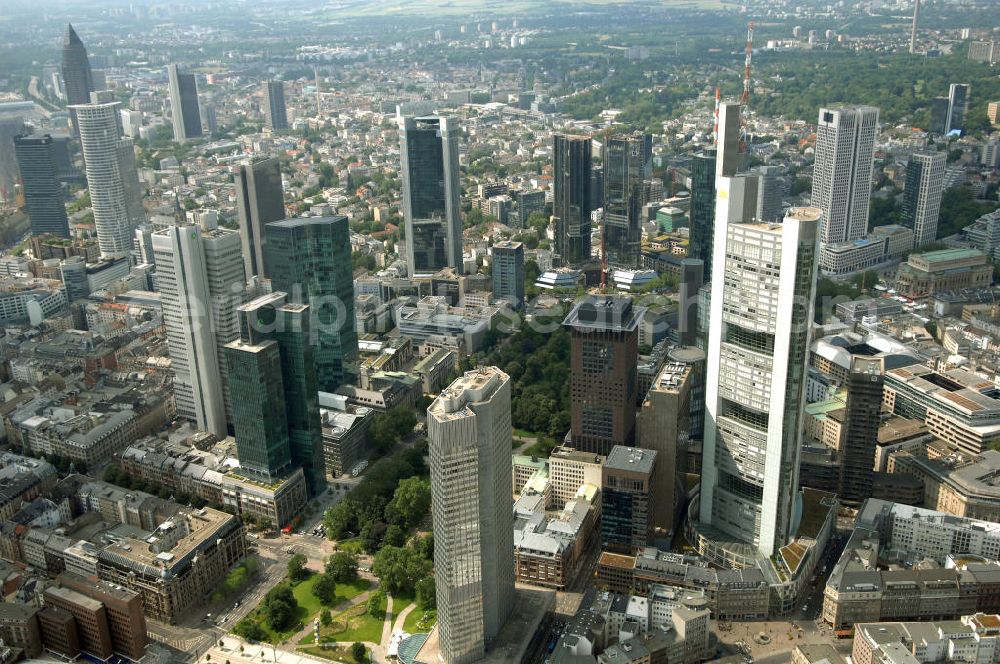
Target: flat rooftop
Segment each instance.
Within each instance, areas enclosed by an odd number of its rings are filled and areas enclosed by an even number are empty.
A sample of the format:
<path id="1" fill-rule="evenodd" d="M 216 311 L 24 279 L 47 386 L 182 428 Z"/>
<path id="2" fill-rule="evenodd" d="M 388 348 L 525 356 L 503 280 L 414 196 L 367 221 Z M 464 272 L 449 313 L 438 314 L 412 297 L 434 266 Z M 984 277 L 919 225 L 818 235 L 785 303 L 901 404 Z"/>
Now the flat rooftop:
<path id="1" fill-rule="evenodd" d="M 655 462 L 656 452 L 652 450 L 616 445 L 611 450 L 604 465 L 607 469 L 631 471 L 641 473 L 651 473 Z"/>
<path id="2" fill-rule="evenodd" d="M 589 331 L 629 332 L 637 329 L 641 315 L 641 308 L 634 308 L 630 298 L 622 297 L 598 297 L 590 296 L 578 302 L 563 321 L 563 325 L 571 327 L 584 332 Z"/>

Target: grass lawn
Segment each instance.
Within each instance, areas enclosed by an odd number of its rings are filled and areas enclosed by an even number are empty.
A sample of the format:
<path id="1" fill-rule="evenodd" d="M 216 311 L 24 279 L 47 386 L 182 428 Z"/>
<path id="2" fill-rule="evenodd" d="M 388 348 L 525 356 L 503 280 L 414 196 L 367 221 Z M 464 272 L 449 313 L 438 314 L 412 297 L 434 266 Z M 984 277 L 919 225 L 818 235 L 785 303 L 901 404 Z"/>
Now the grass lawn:
<path id="1" fill-rule="evenodd" d="M 404 621 L 403 626 L 404 631 L 411 634 L 428 633 L 436 622 L 436 610 L 432 609 L 428 611 L 423 610 L 417 606 L 407 616 Z"/>
<path id="2" fill-rule="evenodd" d="M 381 605 L 382 612 L 377 619 L 367 613 L 367 603 L 364 602 L 332 617 L 334 622 L 329 627 L 321 628 L 320 635 L 321 641 L 340 641 L 353 642 L 357 641 L 379 643 L 382 635 L 386 602 Z M 310 634 L 298 643 L 302 646 L 314 645 L 314 637 Z"/>
<path id="3" fill-rule="evenodd" d="M 281 631 L 274 631 L 269 626 L 259 605 L 247 618 L 257 623 L 267 634 L 269 641 L 284 641 L 304 627 L 309 626 L 323 607 L 319 600 L 312 593 L 312 589 L 319 577 L 319 573 L 313 573 L 310 577 L 292 586 L 292 592 L 297 604 L 293 617 L 292 628 Z M 334 606 L 338 605 L 355 597 L 368 589 L 370 584 L 366 580 L 359 579 L 349 584 L 337 584 L 337 596 L 334 602 Z M 287 580 L 282 583 L 290 584 Z"/>
<path id="4" fill-rule="evenodd" d="M 348 647 L 323 648 L 318 646 L 312 646 L 304 647 L 300 646 L 297 651 L 316 657 L 326 659 L 337 662 L 342 662 L 346 664 L 354 664 L 355 662 Z"/>
<path id="5" fill-rule="evenodd" d="M 337 606 L 342 603 L 353 599 L 362 593 L 371 589 L 372 585 L 366 579 L 359 578 L 354 581 L 349 583 L 337 583 L 336 598 L 332 606 Z"/>
<path id="6" fill-rule="evenodd" d="M 359 555 L 364 554 L 363 544 L 359 538 L 353 538 L 337 542 L 337 550 L 350 552 Z"/>

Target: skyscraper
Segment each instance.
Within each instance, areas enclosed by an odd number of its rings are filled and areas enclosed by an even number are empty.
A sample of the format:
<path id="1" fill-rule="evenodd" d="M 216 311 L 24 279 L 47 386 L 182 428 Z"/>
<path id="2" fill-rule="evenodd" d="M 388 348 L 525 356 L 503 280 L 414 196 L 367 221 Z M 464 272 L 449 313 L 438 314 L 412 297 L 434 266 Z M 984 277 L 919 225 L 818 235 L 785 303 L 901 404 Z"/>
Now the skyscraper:
<path id="1" fill-rule="evenodd" d="M 948 114 L 945 133 L 958 130 L 964 132 L 968 114 L 971 92 L 971 85 L 967 84 L 951 84 L 949 90 L 949 101 Z"/>
<path id="2" fill-rule="evenodd" d="M 733 224 L 716 221 L 715 270 L 712 286 L 706 393 L 706 405 L 699 523 L 750 547 L 768 558 L 789 542 L 797 493 L 801 415 L 804 407 L 807 355 L 817 265 L 816 256 L 820 210 L 813 208 L 792 209 L 781 224 Z M 702 554 L 717 560 L 725 556 L 719 550 L 710 550 L 705 537 Z"/>
<path id="3" fill-rule="evenodd" d="M 264 85 L 265 102 L 264 107 L 267 126 L 274 131 L 280 131 L 289 129 L 287 113 L 284 91 L 284 85 L 282 81 L 267 81 Z"/>
<path id="4" fill-rule="evenodd" d="M 610 136 L 605 146 L 604 173 L 604 245 L 609 266 L 629 269 L 640 267 L 641 219 L 643 181 L 652 177 L 652 139 L 650 135 L 637 132 L 629 135 Z"/>
<path id="5" fill-rule="evenodd" d="M 592 163 L 591 140 L 587 137 L 556 134 L 554 138 L 553 155 L 553 215 L 555 219 L 555 249 L 565 265 L 576 266 L 591 259 L 591 241 Z"/>
<path id="6" fill-rule="evenodd" d="M 273 483 L 291 468 L 291 460 L 279 343 L 265 338 L 257 344 L 238 339 L 225 345 L 225 356 L 230 393 L 233 400 L 233 425 L 241 471 L 250 477 Z"/>
<path id="7" fill-rule="evenodd" d="M 590 297 L 579 302 L 562 323 L 569 328 L 571 336 L 570 383 L 571 405 L 571 436 L 573 448 L 606 456 L 614 445 L 628 445 L 633 442 L 635 430 L 635 409 L 637 385 L 638 331 L 642 310 L 634 307 L 630 298 Z"/>
<path id="8" fill-rule="evenodd" d="M 489 643 L 497 636 L 513 607 L 515 571 L 511 501 L 512 469 L 510 460 L 511 414 L 509 377 L 494 366 L 467 372 L 443 391 L 427 410 L 434 538 L 434 556 L 440 650 L 443 659 L 451 664 L 464 664 L 482 659 Z"/>
<path id="9" fill-rule="evenodd" d="M 453 267 L 459 275 L 463 273 L 462 224 L 459 205 L 460 193 L 459 179 L 458 136 L 460 129 L 451 118 L 433 116 L 429 117 L 401 117 L 399 121 L 406 255 L 409 277 L 432 274 L 446 267 Z"/>
<path id="10" fill-rule="evenodd" d="M 902 218 L 902 224 L 914 230 L 914 247 L 920 247 L 936 239 L 947 156 L 945 152 L 929 150 L 913 153 L 907 163 Z"/>
<path id="11" fill-rule="evenodd" d="M 167 69 L 168 73 L 168 82 L 174 138 L 175 142 L 183 142 L 188 139 L 202 137 L 202 131 L 201 114 L 199 104 L 197 82 L 194 74 L 180 72 L 177 64 L 170 64 Z"/>
<path id="12" fill-rule="evenodd" d="M 102 257 L 118 257 L 127 255 L 132 248 L 134 228 L 145 220 L 132 140 L 121 136 L 118 118 L 119 101 L 114 101 L 110 92 L 94 92 L 91 103 L 71 107 L 76 113 L 81 144 L 98 241 Z"/>
<path id="13" fill-rule="evenodd" d="M 72 106 L 90 103 L 90 94 L 95 91 L 93 77 L 86 47 L 70 23 L 67 27 L 67 32 L 63 43 L 61 55 L 61 66 L 67 102 L 70 107 L 71 118 L 75 128 L 77 126 L 76 113 Z"/>
<path id="14" fill-rule="evenodd" d="M 311 305 L 311 333 L 316 342 L 314 353 L 319 390 L 333 392 L 339 386 L 356 378 L 358 369 L 358 343 L 355 325 L 350 239 L 347 218 L 342 216 L 282 220 L 266 224 L 265 268 L 275 290 L 288 293 L 290 301 Z"/>
<path id="15" fill-rule="evenodd" d="M 872 496 L 873 466 L 880 422 L 883 390 L 884 358 L 853 356 L 847 380 L 847 396 L 841 445 L 840 476 L 838 498 L 851 505 L 859 505 Z"/>
<path id="16" fill-rule="evenodd" d="M 928 131 L 932 133 L 943 134 L 947 133 L 947 129 L 950 101 L 948 97 L 936 97 L 931 100 L 930 114 L 931 112 L 930 126 Z"/>
<path id="17" fill-rule="evenodd" d="M 35 137 L 23 136 L 14 139 L 14 146 L 21 177 L 26 206 L 30 218 L 32 235 L 51 233 L 65 238 L 69 237 L 68 219 L 64 203 L 62 186 L 59 180 L 53 138 L 49 135 Z"/>
<path id="18" fill-rule="evenodd" d="M 713 246 L 713 234 L 716 200 L 715 184 L 716 156 L 715 150 L 709 150 L 693 156 L 691 168 L 691 180 L 689 246 L 689 257 L 703 261 L 705 275 L 711 279 L 711 262 Z"/>
<path id="19" fill-rule="evenodd" d="M 660 459 L 658 451 L 616 445 L 611 450 L 602 468 L 601 508 L 601 549 L 631 554 L 647 546 L 654 535 L 655 519 L 654 514 L 665 511 L 661 492 L 663 479 L 658 471 Z M 665 522 L 661 514 L 660 523 Z"/>
<path id="20" fill-rule="evenodd" d="M 847 108 L 821 108 L 819 114 L 812 189 L 811 204 L 822 211 L 820 238 L 822 245 L 861 239 L 867 234 L 875 138 L 878 127 L 879 110 L 875 107 L 859 106 Z"/>
<path id="21" fill-rule="evenodd" d="M 279 346 L 288 438 L 292 463 L 303 468 L 310 496 L 320 495 L 325 487 L 325 479 L 316 371 L 310 324 L 310 306 L 287 302 L 287 294 L 280 292 L 273 292 L 255 299 L 239 308 L 240 337 L 246 343 L 259 344 L 266 340 L 274 340 Z"/>
<path id="22" fill-rule="evenodd" d="M 524 247 L 521 242 L 507 241 L 501 241 L 494 244 L 492 251 L 493 260 L 492 265 L 493 297 L 509 300 L 518 310 L 523 306 L 525 297 L 524 252 Z"/>
<path id="23" fill-rule="evenodd" d="M 236 313 L 245 283 L 239 238 L 235 231 L 220 229 L 204 231 L 193 225 L 176 225 L 154 232 L 152 239 L 157 278 L 174 380 L 174 390 L 177 412 L 204 430 L 224 438 L 227 431 L 227 391 L 225 345 L 240 336 Z"/>
<path id="24" fill-rule="evenodd" d="M 264 260 L 265 224 L 285 218 L 284 196 L 279 161 L 275 158 L 255 159 L 239 166 L 234 174 L 237 201 L 236 203 L 246 274 L 248 278 L 255 276 L 265 277 Z"/>

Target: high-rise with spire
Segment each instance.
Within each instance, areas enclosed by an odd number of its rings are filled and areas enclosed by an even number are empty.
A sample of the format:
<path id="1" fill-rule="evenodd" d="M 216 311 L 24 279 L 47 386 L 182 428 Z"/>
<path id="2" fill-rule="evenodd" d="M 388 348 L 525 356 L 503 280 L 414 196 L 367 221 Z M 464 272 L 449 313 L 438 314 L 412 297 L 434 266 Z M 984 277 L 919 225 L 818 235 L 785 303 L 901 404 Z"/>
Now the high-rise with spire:
<path id="1" fill-rule="evenodd" d="M 88 57 L 87 49 L 71 24 L 69 23 L 62 48 L 61 59 L 61 66 L 67 101 L 68 105 L 88 104 L 90 100 L 90 95 L 94 90 L 94 81 Z M 74 127 L 76 127 L 76 114 L 74 110 L 70 109 Z"/>

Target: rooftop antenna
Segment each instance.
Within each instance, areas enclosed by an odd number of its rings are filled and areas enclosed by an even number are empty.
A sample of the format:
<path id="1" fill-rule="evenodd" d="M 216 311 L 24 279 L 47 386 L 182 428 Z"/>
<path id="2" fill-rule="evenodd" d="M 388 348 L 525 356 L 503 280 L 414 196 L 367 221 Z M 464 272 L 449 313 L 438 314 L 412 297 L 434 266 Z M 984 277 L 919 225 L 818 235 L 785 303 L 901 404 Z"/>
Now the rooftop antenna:
<path id="1" fill-rule="evenodd" d="M 741 151 L 745 151 L 748 144 L 747 136 L 748 128 L 748 118 L 751 89 L 751 81 L 754 25 L 754 21 L 748 22 L 747 37 L 745 51 L 745 63 L 743 89 L 740 99 L 741 115 Z"/>

